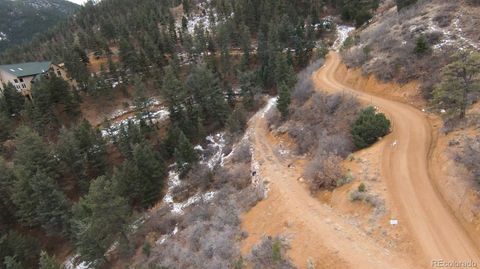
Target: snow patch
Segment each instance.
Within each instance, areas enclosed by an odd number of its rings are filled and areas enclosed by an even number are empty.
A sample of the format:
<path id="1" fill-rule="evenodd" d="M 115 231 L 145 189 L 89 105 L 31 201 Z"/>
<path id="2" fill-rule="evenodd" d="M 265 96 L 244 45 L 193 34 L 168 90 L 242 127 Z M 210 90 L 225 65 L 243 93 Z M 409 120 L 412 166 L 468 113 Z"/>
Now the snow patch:
<path id="1" fill-rule="evenodd" d="M 441 32 L 443 35 L 443 39 L 437 44 L 432 47 L 435 49 L 441 49 L 447 46 L 457 46 L 461 49 L 464 49 L 466 47 L 470 47 L 476 50 L 480 50 L 480 44 L 466 37 L 460 25 L 460 18 L 456 17 L 452 22 L 451 29 L 447 29 L 441 28 L 432 21 L 429 22 L 428 31 L 435 32 Z"/>
<path id="2" fill-rule="evenodd" d="M 340 49 L 347 38 L 348 38 L 349 34 L 356 28 L 349 26 L 344 25 L 340 25 L 338 26 L 337 27 L 337 38 L 334 43 L 332 47 L 333 49 L 337 51 L 340 50 Z"/>
<path id="3" fill-rule="evenodd" d="M 83 262 L 76 264 L 76 261 L 79 257 L 78 253 L 77 255 L 73 255 L 68 257 L 66 261 L 63 265 L 65 268 L 66 269 L 88 269 L 92 268 L 89 263 Z"/>
<path id="4" fill-rule="evenodd" d="M 273 97 L 268 100 L 266 106 L 261 110 L 259 112 L 261 116 L 261 118 L 265 118 L 266 114 L 275 106 L 276 106 L 278 99 L 278 97 Z"/>
<path id="5" fill-rule="evenodd" d="M 130 121 L 135 124 L 139 124 L 140 120 L 145 120 L 148 125 L 149 123 L 148 119 L 152 119 L 152 123 L 156 123 L 165 121 L 169 116 L 169 112 L 166 107 L 160 107 L 160 109 L 156 111 L 150 111 L 147 113 L 145 113 L 139 117 L 136 115 L 132 115 L 120 121 L 114 123 L 109 127 L 102 130 L 101 131 L 103 137 L 116 137 L 119 133 L 122 127 L 123 126 L 127 126 Z M 131 112 L 120 114 L 123 115 Z M 115 117 L 121 117 L 117 116 Z"/>
<path id="6" fill-rule="evenodd" d="M 7 35 L 5 33 L 1 32 L 0 33 L 0 41 L 7 40 Z"/>

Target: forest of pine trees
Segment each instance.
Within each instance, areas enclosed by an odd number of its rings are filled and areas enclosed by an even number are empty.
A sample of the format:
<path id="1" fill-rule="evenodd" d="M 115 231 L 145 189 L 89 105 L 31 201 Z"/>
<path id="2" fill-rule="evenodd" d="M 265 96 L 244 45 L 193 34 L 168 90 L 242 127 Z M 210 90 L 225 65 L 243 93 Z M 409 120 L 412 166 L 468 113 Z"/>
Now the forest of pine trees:
<path id="1" fill-rule="evenodd" d="M 328 31 L 320 22 L 326 6 L 338 7 L 344 19 L 362 25 L 379 3 L 373 0 L 368 7 L 357 8 L 364 1 L 344 0 L 340 1 L 328 0 L 295 1 L 285 0 L 212 0 L 205 11 L 209 25 L 199 24 L 189 33 L 188 23 L 200 4 L 192 0 L 140 0 L 104 0 L 98 3 L 90 1 L 68 21 L 25 45 L 5 52 L 0 58 L 2 63 L 49 59 L 58 62 L 64 62 L 69 74 L 77 81 L 80 91 L 73 90 L 68 83 L 53 75 L 35 84 L 32 90 L 33 102 L 25 99 L 10 84 L 0 98 L 0 259 L 0 268 L 58 268 L 54 258 L 43 251 L 49 245 L 41 237 L 60 237 L 79 254 L 81 260 L 98 264 L 106 262 L 105 253 L 114 242 L 125 243 L 127 229 L 133 214 L 149 208 L 162 198 L 167 164 L 175 163 L 180 175 L 186 175 L 199 159 L 193 145 L 215 130 L 225 128 L 235 134 L 244 130 L 248 114 L 259 107 L 259 93 L 279 93 L 278 107 L 284 118 L 288 115 L 291 90 L 296 81 L 295 71 L 306 66 L 314 55 L 315 41 Z M 98 128 L 84 119 L 81 108 L 85 97 L 103 102 L 125 95 L 135 101 L 141 121 L 124 124 L 114 138 L 104 137 Z M 170 123 L 164 135 L 149 118 L 146 106 L 148 92 L 158 93 L 170 111 Z M 108 58 L 108 62 L 98 73 L 89 74 L 89 53 Z M 184 16 L 176 19 L 170 9 L 183 3 Z M 232 50 L 242 51 L 239 57 Z M 238 85 L 239 91 L 233 89 L 233 84 Z"/>

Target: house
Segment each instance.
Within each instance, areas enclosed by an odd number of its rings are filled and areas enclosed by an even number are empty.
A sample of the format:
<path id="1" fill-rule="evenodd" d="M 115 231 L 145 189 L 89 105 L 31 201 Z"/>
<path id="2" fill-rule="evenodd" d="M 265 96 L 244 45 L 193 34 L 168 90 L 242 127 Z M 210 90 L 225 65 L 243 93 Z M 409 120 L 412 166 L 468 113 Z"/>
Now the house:
<path id="1" fill-rule="evenodd" d="M 53 64 L 49 61 L 42 62 L 32 62 L 16 64 L 0 65 L 0 94 L 8 83 L 10 83 L 21 93 L 26 96 L 30 96 L 32 85 L 36 81 L 42 77 L 47 77 L 50 72 L 54 73 L 56 76 L 61 77 L 68 82 L 74 87 L 76 87 L 76 82 L 68 76 L 63 64 Z"/>

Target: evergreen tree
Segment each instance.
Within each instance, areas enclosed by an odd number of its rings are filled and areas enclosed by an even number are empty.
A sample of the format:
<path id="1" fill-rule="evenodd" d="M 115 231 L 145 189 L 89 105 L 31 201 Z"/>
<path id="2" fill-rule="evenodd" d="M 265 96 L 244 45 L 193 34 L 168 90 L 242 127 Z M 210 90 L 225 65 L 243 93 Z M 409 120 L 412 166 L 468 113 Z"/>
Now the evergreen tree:
<path id="1" fill-rule="evenodd" d="M 85 90 L 87 86 L 87 84 L 89 77 L 89 73 L 87 68 L 88 58 L 85 54 L 81 49 L 72 49 L 71 47 L 67 47 L 64 53 L 64 57 L 65 67 L 71 77 L 75 79 L 80 89 Z"/>
<path id="2" fill-rule="evenodd" d="M 242 55 L 241 63 L 240 65 L 242 70 L 244 70 L 248 69 L 251 60 L 250 59 L 251 42 L 250 37 L 251 39 L 251 34 L 247 26 L 243 25 L 242 25 L 240 29 L 241 29 L 241 46 L 243 54 Z"/>
<path id="3" fill-rule="evenodd" d="M 59 264 L 56 260 L 54 256 L 52 257 L 48 255 L 49 254 L 44 251 L 42 251 L 40 255 L 39 265 L 39 269 L 64 269 L 64 267 Z"/>
<path id="4" fill-rule="evenodd" d="M 246 112 L 242 105 L 240 104 L 239 106 L 235 108 L 235 109 L 227 121 L 227 126 L 230 133 L 235 134 L 243 132 L 245 129 L 247 121 Z"/>
<path id="5" fill-rule="evenodd" d="M 34 239 L 30 237 L 23 235 L 11 230 L 7 233 L 2 233 L 0 229 L 0 265 L 5 265 L 4 262 L 9 260 L 9 263 L 16 266 L 22 266 L 19 268 L 28 268 L 28 266 L 36 263 L 38 259 L 39 251 L 39 243 Z M 12 258 L 16 262 L 12 263 Z M 2 268 L 6 267 L 0 266 Z"/>
<path id="6" fill-rule="evenodd" d="M 9 116 L 4 113 L 1 110 L 0 113 L 0 127 L 1 125 L 0 132 L 0 152 L 1 150 L 1 146 L 2 142 L 10 138 L 12 131 L 14 127 L 13 123 Z"/>
<path id="7" fill-rule="evenodd" d="M 290 89 L 286 84 L 282 83 L 279 87 L 278 91 L 279 95 L 277 103 L 277 107 L 280 112 L 283 119 L 286 119 L 289 113 L 289 108 L 291 101 L 291 96 Z"/>
<path id="8" fill-rule="evenodd" d="M 48 146 L 44 143 L 39 135 L 27 127 L 21 127 L 17 130 L 16 139 L 16 150 L 14 156 L 14 162 L 15 166 L 22 166 L 33 175 L 37 170 L 50 177 L 54 178 L 57 174 L 55 161 L 50 154 Z"/>
<path id="9" fill-rule="evenodd" d="M 218 125 L 223 126 L 228 115 L 228 107 L 225 100 L 225 96 L 219 87 L 218 82 L 218 78 L 204 65 L 199 65 L 193 69 L 187 78 L 186 85 L 189 93 L 193 98 L 194 104 L 190 105 L 190 109 L 194 109 L 194 105 L 198 106 L 198 111 L 191 110 L 191 113 L 199 112 L 199 117 L 213 123 L 218 123 Z M 190 114 L 191 118 L 196 118 L 194 115 Z"/>
<path id="10" fill-rule="evenodd" d="M 159 199 L 165 173 L 165 169 L 163 164 L 156 155 L 152 148 L 145 142 L 135 145 L 133 148 L 133 159 L 125 161 L 121 168 L 115 171 L 113 179 L 117 187 L 120 194 L 125 197 L 129 197 L 132 202 L 145 208 L 154 204 Z"/>
<path id="11" fill-rule="evenodd" d="M 15 210 L 14 204 L 12 203 L 11 198 L 12 187 L 15 179 L 13 174 L 11 170 L 7 165 L 3 158 L 0 157 L 0 231 L 6 229 L 13 223 L 14 219 L 13 217 Z"/>
<path id="12" fill-rule="evenodd" d="M 391 123 L 390 122 L 383 113 L 377 113 L 374 107 L 369 107 L 362 110 L 359 114 L 357 118 L 351 127 L 351 132 L 355 146 L 360 149 L 367 147 L 375 143 L 381 137 L 385 136 L 389 132 Z"/>
<path id="13" fill-rule="evenodd" d="M 4 258 L 4 265 L 5 269 L 23 269 L 24 267 L 24 266 L 21 262 L 17 261 L 16 257 L 8 256 Z"/>
<path id="14" fill-rule="evenodd" d="M 250 110 L 254 108 L 255 104 L 255 95 L 259 93 L 260 91 L 260 87 L 258 86 L 257 77 L 257 73 L 254 71 L 248 71 L 246 72 L 242 72 L 239 79 L 240 81 L 240 96 L 241 94 L 243 104 L 245 108 Z"/>
<path id="15" fill-rule="evenodd" d="M 140 69 L 138 56 L 134 48 L 130 43 L 129 41 L 125 39 L 121 39 L 120 42 L 119 55 L 125 69 L 129 69 L 132 72 L 136 72 Z"/>
<path id="16" fill-rule="evenodd" d="M 174 154 L 177 166 L 177 169 L 182 176 L 186 174 L 198 160 L 198 157 L 193 146 L 184 133 L 180 131 L 178 139 L 177 146 L 175 149 Z"/>
<path id="17" fill-rule="evenodd" d="M 395 0 L 397 7 L 397 11 L 400 12 L 400 10 L 404 9 L 404 8 L 409 6 L 417 2 L 417 0 Z"/>
<path id="18" fill-rule="evenodd" d="M 182 117 L 182 113 L 184 100 L 186 94 L 182 84 L 178 79 L 175 74 L 174 69 L 170 66 L 166 66 L 164 69 L 164 75 L 163 82 L 161 90 L 161 94 L 166 101 L 168 105 L 170 116 L 173 122 L 178 122 Z"/>
<path id="19" fill-rule="evenodd" d="M 466 111 L 469 104 L 469 95 L 480 92 L 480 52 L 460 51 L 452 56 L 452 62 L 442 69 L 442 77 L 441 81 L 433 91 L 433 103 L 439 108 L 446 109 L 449 115 L 454 116 L 465 117 Z"/>
<path id="20" fill-rule="evenodd" d="M 52 89 L 51 85 L 48 79 L 42 79 L 38 82 L 32 87 L 32 95 L 34 103 L 28 113 L 33 126 L 37 132 L 43 135 L 48 135 L 58 127 L 58 120 L 55 114 L 54 106 L 55 100 Z"/>
<path id="21" fill-rule="evenodd" d="M 14 86 L 10 83 L 8 84 L 7 84 L 3 91 L 3 96 L 0 92 L 0 110 L 4 110 L 7 114 L 11 115 L 20 113 L 24 107 L 25 99 L 20 92 L 16 90 Z"/>
<path id="22" fill-rule="evenodd" d="M 21 166 L 17 166 L 15 170 L 16 178 L 12 188 L 12 200 L 16 207 L 15 213 L 22 222 L 30 226 L 40 226 L 46 230 L 48 234 L 66 235 L 68 232 L 69 208 L 67 200 L 61 191 L 59 191 L 54 180 L 49 177 L 40 170 L 33 174 Z"/>
<path id="23" fill-rule="evenodd" d="M 91 183 L 88 194 L 82 198 L 73 208 L 74 215 L 73 220 L 74 241 L 76 248 L 80 255 L 80 260 L 98 266 L 106 262 L 107 260 L 105 255 L 107 251 L 117 239 L 119 237 L 126 239 L 126 232 L 130 214 L 130 210 L 126 200 L 115 193 L 115 189 L 112 182 L 104 177 L 99 177 Z"/>
<path id="24" fill-rule="evenodd" d="M 424 35 L 420 35 L 416 40 L 414 51 L 417 54 L 423 54 L 427 53 L 430 49 L 430 47 L 426 38 Z"/>
<path id="25" fill-rule="evenodd" d="M 296 75 L 294 71 L 292 66 L 288 63 L 287 57 L 283 54 L 279 54 L 276 56 L 275 67 L 275 79 L 277 87 L 278 87 L 283 84 L 288 88 L 292 88 L 294 87 L 297 80 Z"/>
<path id="26" fill-rule="evenodd" d="M 99 131 L 95 129 L 85 120 L 82 123 L 70 130 L 63 129 L 60 134 L 56 149 L 57 156 L 60 161 L 62 170 L 64 175 L 70 175 L 74 177 L 78 186 L 82 192 L 86 192 L 88 189 L 88 182 L 90 178 L 94 178 L 103 174 L 104 174 L 107 167 L 107 154 L 106 143 Z"/>

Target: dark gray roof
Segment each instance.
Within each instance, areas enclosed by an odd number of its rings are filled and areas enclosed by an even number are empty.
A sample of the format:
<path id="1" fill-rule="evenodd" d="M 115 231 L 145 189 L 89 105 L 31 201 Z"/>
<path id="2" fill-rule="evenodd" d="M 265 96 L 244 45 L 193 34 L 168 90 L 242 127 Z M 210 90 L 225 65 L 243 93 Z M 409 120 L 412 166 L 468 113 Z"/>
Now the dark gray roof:
<path id="1" fill-rule="evenodd" d="M 5 71 L 18 77 L 22 77 L 35 75 L 47 72 L 49 70 L 51 63 L 50 61 L 45 61 L 43 62 L 32 62 L 16 64 L 4 65 L 0 65 L 0 69 L 4 70 Z"/>

